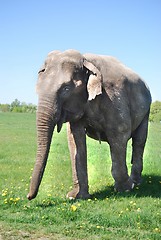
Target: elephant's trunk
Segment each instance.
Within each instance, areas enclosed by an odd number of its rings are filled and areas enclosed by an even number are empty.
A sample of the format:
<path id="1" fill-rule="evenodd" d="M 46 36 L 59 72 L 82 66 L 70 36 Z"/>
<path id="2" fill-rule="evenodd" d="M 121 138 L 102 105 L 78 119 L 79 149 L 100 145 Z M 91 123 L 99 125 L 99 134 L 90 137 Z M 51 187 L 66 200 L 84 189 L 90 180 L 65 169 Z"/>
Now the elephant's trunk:
<path id="1" fill-rule="evenodd" d="M 30 184 L 30 188 L 29 192 L 27 196 L 29 200 L 31 200 L 36 197 L 42 179 L 46 164 L 49 152 L 52 136 L 54 128 L 56 123 L 56 118 L 54 113 L 53 115 L 53 109 L 54 107 L 52 103 L 50 103 L 46 100 L 39 100 L 39 103 L 37 113 L 37 152 L 36 161 L 33 172 Z"/>

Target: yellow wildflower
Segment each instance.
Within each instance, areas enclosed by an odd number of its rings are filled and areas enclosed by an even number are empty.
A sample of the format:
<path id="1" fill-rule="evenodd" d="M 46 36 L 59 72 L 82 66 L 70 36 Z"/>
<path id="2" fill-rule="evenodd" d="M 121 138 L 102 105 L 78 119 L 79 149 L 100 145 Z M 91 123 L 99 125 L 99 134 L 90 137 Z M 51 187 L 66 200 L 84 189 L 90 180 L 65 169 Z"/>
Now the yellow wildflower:
<path id="1" fill-rule="evenodd" d="M 71 205 L 71 209 L 72 211 L 76 211 L 77 209 L 78 208 L 74 205 Z"/>
<path id="2" fill-rule="evenodd" d="M 154 231 L 159 232 L 160 232 L 160 229 L 159 228 L 155 228 Z"/>
<path id="3" fill-rule="evenodd" d="M 8 188 L 7 188 L 3 190 L 2 191 L 2 196 L 6 196 L 8 193 Z"/>
<path id="4" fill-rule="evenodd" d="M 2 196 L 6 196 L 7 194 L 7 192 L 3 192 L 2 195 Z"/>

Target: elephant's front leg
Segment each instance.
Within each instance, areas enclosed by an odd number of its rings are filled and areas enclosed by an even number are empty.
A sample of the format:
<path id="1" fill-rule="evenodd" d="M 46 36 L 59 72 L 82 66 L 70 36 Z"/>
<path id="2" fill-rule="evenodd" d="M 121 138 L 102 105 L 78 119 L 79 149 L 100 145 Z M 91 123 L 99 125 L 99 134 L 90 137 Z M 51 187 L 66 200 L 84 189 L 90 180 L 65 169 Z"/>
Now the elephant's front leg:
<path id="1" fill-rule="evenodd" d="M 72 166 L 73 187 L 73 190 L 67 194 L 67 197 L 71 199 L 78 198 L 86 199 L 91 197 L 90 196 L 88 192 L 88 184 L 87 163 L 87 158 L 86 141 L 86 137 L 85 130 L 81 123 L 76 122 L 78 123 L 68 123 L 67 129 L 68 141 L 68 145 L 70 153 L 71 160 Z"/>
<path id="2" fill-rule="evenodd" d="M 128 191 L 129 191 L 134 188 L 134 184 L 131 178 L 129 177 L 127 168 L 126 163 L 126 149 L 127 143 L 123 143 L 123 141 L 118 141 L 120 142 L 115 142 L 115 143 L 110 145 L 111 154 L 112 160 L 112 174 L 115 181 L 115 190 L 119 192 Z"/>

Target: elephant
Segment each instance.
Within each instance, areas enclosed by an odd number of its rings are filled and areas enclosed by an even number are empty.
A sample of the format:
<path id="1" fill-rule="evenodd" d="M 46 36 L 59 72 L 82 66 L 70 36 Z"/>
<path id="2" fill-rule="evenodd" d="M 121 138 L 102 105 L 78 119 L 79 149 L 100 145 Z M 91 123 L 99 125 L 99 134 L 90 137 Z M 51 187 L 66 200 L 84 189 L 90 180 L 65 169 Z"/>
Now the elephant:
<path id="1" fill-rule="evenodd" d="M 56 126 L 59 133 L 62 127 L 63 123 L 67 123 L 67 136 L 72 168 L 73 188 L 66 196 L 71 199 L 90 199 L 88 179 L 87 158 L 86 135 L 100 142 L 104 141 L 109 144 L 112 162 L 111 172 L 114 180 L 114 187 L 116 191 L 121 192 L 132 190 L 134 186 L 141 183 L 141 176 L 143 168 L 143 154 L 148 132 L 148 123 L 151 101 L 151 95 L 148 87 L 141 77 L 114 57 L 87 53 L 83 54 L 76 50 L 59 51 L 53 51 L 49 53 L 44 64 L 38 74 L 38 79 L 36 88 L 38 96 L 38 104 L 36 116 L 37 134 L 37 151 L 36 160 L 31 179 L 29 192 L 27 196 L 29 200 L 34 199 L 37 195 L 47 161 L 53 133 Z M 132 145 L 131 172 L 129 175 L 126 163 L 126 155 L 127 143 L 129 139 L 132 139 Z"/>

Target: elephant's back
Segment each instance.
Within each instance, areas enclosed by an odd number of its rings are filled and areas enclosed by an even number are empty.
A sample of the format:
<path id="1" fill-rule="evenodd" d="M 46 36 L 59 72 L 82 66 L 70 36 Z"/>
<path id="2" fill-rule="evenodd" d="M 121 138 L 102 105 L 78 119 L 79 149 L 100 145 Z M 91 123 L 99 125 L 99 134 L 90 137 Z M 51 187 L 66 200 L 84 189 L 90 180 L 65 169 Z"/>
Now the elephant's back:
<path id="1" fill-rule="evenodd" d="M 147 85 L 142 78 L 131 69 L 129 68 L 114 57 L 110 56 L 99 55 L 89 54 L 85 54 L 85 58 L 89 61 L 91 61 L 100 71 L 103 77 L 102 82 L 103 80 L 103 87 L 110 98 L 113 99 L 113 97 L 118 95 L 118 93 L 129 99 L 130 104 L 133 109 L 138 108 L 141 106 L 144 106 L 144 112 L 148 111 L 151 101 L 151 96 L 150 91 Z"/>
<path id="2" fill-rule="evenodd" d="M 114 81 L 113 82 L 113 83 L 123 79 L 125 78 L 132 82 L 135 81 L 140 78 L 138 74 L 137 74 L 131 69 L 125 65 L 116 58 L 111 56 L 101 55 L 90 54 L 86 54 L 84 55 L 86 59 L 94 64 L 100 71 L 103 77 L 103 82 L 109 81 L 108 82 Z"/>

